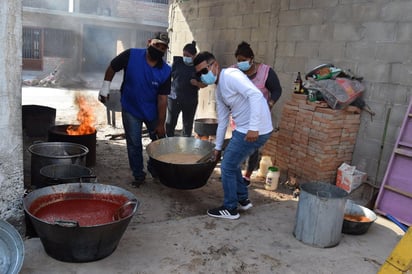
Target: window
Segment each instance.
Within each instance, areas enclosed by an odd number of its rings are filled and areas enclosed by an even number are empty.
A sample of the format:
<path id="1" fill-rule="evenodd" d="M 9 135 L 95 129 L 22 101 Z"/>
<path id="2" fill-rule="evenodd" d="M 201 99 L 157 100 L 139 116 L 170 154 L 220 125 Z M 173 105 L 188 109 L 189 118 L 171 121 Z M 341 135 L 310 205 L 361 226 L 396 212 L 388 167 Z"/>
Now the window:
<path id="1" fill-rule="evenodd" d="M 23 65 L 23 69 L 34 70 L 41 70 L 43 65 L 42 61 L 43 57 L 42 55 L 43 49 L 43 34 L 42 29 L 34 28 L 29 28 L 23 27 L 23 42 L 22 49 Z"/>
<path id="2" fill-rule="evenodd" d="M 23 7 L 28 7 L 46 9 L 53 10 L 68 11 L 69 7 L 69 0 L 54 0 L 52 1 L 48 0 L 23 0 Z"/>
<path id="3" fill-rule="evenodd" d="M 41 29 L 29 28 L 23 28 L 23 58 L 34 59 L 39 59 L 42 57 L 41 54 L 41 49 L 42 31 Z"/>
<path id="4" fill-rule="evenodd" d="M 74 44 L 74 37 L 73 32 L 69 30 L 49 29 L 44 29 L 44 56 L 53 57 L 62 57 L 67 58 L 72 56 Z"/>

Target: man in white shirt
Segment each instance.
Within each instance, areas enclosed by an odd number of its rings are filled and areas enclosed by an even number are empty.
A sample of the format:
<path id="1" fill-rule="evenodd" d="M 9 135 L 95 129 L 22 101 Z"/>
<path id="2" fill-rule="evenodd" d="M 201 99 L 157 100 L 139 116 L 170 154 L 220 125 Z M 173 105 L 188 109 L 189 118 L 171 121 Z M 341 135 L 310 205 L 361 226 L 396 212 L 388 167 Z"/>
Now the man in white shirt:
<path id="1" fill-rule="evenodd" d="M 200 52 L 194 60 L 194 63 L 197 75 L 205 85 L 209 85 L 216 84 L 216 96 L 218 120 L 218 126 L 216 136 L 216 144 L 214 154 L 216 162 L 220 157 L 230 114 L 236 125 L 236 130 L 232 133 L 232 137 L 227 145 L 221 165 L 221 174 L 224 197 L 223 206 L 207 210 L 208 216 L 230 219 L 238 219 L 240 216 L 237 209 L 245 210 L 249 209 L 253 206 L 248 197 L 248 188 L 243 182 L 241 166 L 245 159 L 268 140 L 273 130 L 270 111 L 267 102 L 262 93 L 247 77 L 243 72 L 236 68 L 221 69 L 219 64 L 212 53 L 208 52 Z"/>

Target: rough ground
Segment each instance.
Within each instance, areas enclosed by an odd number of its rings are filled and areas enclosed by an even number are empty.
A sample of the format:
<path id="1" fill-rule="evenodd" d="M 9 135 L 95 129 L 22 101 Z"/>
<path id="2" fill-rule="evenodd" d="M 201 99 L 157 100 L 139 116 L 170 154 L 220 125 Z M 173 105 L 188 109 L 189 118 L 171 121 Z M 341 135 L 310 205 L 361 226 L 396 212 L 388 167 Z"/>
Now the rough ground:
<path id="1" fill-rule="evenodd" d="M 207 184 L 201 188 L 193 190 L 179 190 L 168 188 L 148 176 L 147 183 L 139 188 L 135 188 L 130 185 L 132 178 L 128 165 L 125 140 L 121 138 L 110 139 L 122 133 L 120 115 L 117 120 L 119 128 L 114 128 L 107 124 L 105 107 L 96 100 L 97 90 L 83 91 L 89 97 L 96 110 L 97 144 L 97 160 L 93 170 L 99 183 L 115 185 L 133 192 L 141 203 L 137 213 L 133 218 L 118 247 L 112 255 L 100 261 L 80 264 L 72 263 L 64 263 L 53 259 L 45 253 L 38 238 L 25 239 L 25 260 L 21 273 L 376 273 L 400 238 L 403 233 L 392 224 L 380 217 L 367 234 L 362 236 L 343 235 L 341 242 L 337 247 L 325 249 L 308 246 L 295 239 L 292 234 L 295 218 L 297 202 L 291 195 L 292 191 L 281 185 L 278 191 L 265 191 L 262 178 L 254 178 L 250 190 L 250 198 L 255 206 L 251 211 L 243 214 L 238 221 L 219 220 L 205 216 L 206 209 L 221 205 L 223 194 L 220 181 L 219 166 L 215 169 Z M 23 104 L 33 104 L 46 105 L 57 109 L 56 124 L 76 123 L 77 110 L 72 103 L 74 91 L 59 89 L 31 88 L 23 88 Z M 27 187 L 30 187 L 29 181 L 30 155 L 25 151 L 25 173 Z M 25 138 L 25 147 L 31 144 L 37 138 Z M 145 137 L 144 144 L 148 144 L 149 140 Z"/>
<path id="2" fill-rule="evenodd" d="M 138 188 L 133 187 L 130 183 L 133 179 L 129 168 L 125 140 L 122 135 L 123 132 L 120 113 L 116 112 L 116 128 L 107 124 L 106 111 L 105 107 L 96 100 L 98 92 L 88 90 L 76 91 L 68 90 L 30 87 L 23 89 L 23 104 L 37 104 L 56 108 L 56 125 L 65 124 L 77 124 L 77 109 L 73 103 L 75 94 L 79 92 L 87 96 L 88 100 L 95 110 L 97 134 L 96 165 L 91 168 L 97 177 L 97 182 L 119 186 L 133 192 L 141 203 L 137 217 L 133 219 L 132 223 L 147 223 L 185 218 L 190 216 L 203 215 L 209 207 L 221 206 L 223 195 L 220 180 L 220 170 L 218 164 L 205 187 L 193 190 L 179 190 L 166 187 L 148 174 L 145 185 Z M 267 204 L 274 201 L 291 199 L 292 190 L 281 187 L 278 192 L 266 191 L 264 187 L 264 178 L 255 177 L 250 188 L 250 197 L 255 205 Z M 30 153 L 25 151 L 25 177 L 26 185 L 30 188 Z M 25 148 L 36 141 L 47 141 L 47 138 L 25 137 Z M 144 146 L 150 143 L 150 139 L 146 135 L 143 139 Z M 144 154 L 146 160 L 148 155 Z M 50 95 L 54 96 L 48 99 Z"/>

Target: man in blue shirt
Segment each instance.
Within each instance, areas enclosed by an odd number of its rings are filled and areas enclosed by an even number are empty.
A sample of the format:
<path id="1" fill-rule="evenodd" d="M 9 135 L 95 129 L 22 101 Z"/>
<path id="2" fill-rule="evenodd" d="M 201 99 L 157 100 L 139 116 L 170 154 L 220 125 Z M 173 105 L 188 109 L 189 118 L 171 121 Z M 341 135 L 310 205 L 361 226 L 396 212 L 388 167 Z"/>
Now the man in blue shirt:
<path id="1" fill-rule="evenodd" d="M 163 57 L 168 47 L 169 39 L 167 33 L 160 32 L 155 34 L 153 38 L 148 40 L 147 47 L 142 49 L 136 48 L 130 48 L 121 53 L 112 60 L 106 70 L 102 87 L 99 93 L 99 100 L 104 103 L 109 100 L 110 84 L 116 72 L 123 70 L 124 75 L 120 90 L 121 94 L 122 118 L 126 139 L 128 154 L 129 164 L 135 179 L 132 184 L 137 187 L 144 183 L 146 173 L 142 170 L 144 169 L 141 138 L 142 132 L 142 126 L 144 122 L 152 141 L 165 136 L 165 124 L 167 104 L 167 97 L 170 92 L 171 84 L 171 69 L 169 65 L 164 62 Z M 154 175 L 149 160 L 147 169 Z"/>

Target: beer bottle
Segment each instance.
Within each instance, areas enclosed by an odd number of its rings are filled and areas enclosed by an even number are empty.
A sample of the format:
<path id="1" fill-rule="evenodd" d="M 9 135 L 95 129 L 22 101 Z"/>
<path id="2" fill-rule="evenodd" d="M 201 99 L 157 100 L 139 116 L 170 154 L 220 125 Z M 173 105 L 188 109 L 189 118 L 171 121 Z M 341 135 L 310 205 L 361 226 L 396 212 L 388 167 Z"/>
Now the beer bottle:
<path id="1" fill-rule="evenodd" d="M 301 93 L 302 89 L 302 80 L 300 72 L 299 71 L 296 79 L 294 82 L 294 93 Z"/>

